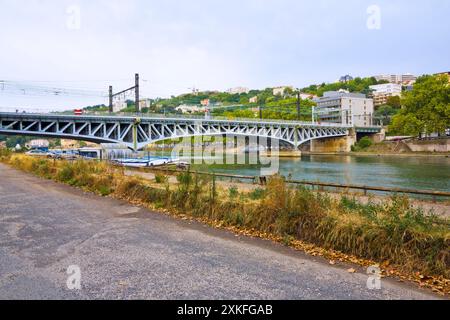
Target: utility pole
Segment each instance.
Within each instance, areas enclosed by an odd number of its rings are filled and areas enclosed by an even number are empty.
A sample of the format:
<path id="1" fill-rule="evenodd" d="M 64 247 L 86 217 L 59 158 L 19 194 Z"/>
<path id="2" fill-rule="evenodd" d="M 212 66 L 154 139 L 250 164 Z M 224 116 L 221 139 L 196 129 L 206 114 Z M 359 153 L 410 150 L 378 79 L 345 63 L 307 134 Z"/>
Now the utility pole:
<path id="1" fill-rule="evenodd" d="M 300 119 L 300 92 L 298 89 L 297 94 L 297 118 L 300 122 L 301 117 Z"/>
<path id="2" fill-rule="evenodd" d="M 109 112 L 112 113 L 113 111 L 113 87 L 111 86 L 109 86 Z"/>
<path id="3" fill-rule="evenodd" d="M 136 113 L 138 113 L 140 112 L 139 97 L 139 75 L 137 72 L 135 75 L 135 107 Z"/>
<path id="4" fill-rule="evenodd" d="M 119 92 L 114 94 L 112 86 L 109 86 L 109 112 L 112 112 L 113 106 L 113 98 L 117 96 L 119 96 L 133 90 L 135 91 L 135 109 L 138 114 L 140 112 L 139 99 L 140 101 L 139 94 L 139 74 L 135 73 L 135 86 L 132 87 Z"/>

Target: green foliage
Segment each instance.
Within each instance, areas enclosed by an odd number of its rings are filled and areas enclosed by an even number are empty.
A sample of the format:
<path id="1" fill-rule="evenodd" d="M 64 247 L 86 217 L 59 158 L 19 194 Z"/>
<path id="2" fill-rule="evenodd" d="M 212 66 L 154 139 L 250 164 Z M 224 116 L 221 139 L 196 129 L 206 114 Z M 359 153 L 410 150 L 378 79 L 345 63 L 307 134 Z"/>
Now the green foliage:
<path id="1" fill-rule="evenodd" d="M 298 120 L 297 107 L 297 98 L 284 98 L 280 96 L 276 96 L 275 99 L 267 98 L 265 104 L 252 107 L 247 106 L 245 107 L 238 107 L 231 109 L 227 109 L 223 108 L 214 110 L 214 116 L 224 116 L 230 119 L 243 118 L 259 118 L 260 116 L 259 108 L 261 108 L 261 115 L 263 119 L 275 119 L 294 120 Z M 312 116 L 312 107 L 316 104 L 310 100 L 300 100 L 300 120 L 305 121 L 310 121 Z"/>
<path id="2" fill-rule="evenodd" d="M 390 106 L 395 109 L 400 109 L 402 105 L 401 104 L 401 100 L 400 96 L 390 96 L 392 97 L 388 97 L 387 101 L 387 105 Z"/>
<path id="3" fill-rule="evenodd" d="M 231 199 L 235 199 L 239 197 L 239 192 L 237 188 L 238 187 L 233 186 L 228 189 L 229 194 L 229 198 Z"/>
<path id="4" fill-rule="evenodd" d="M 383 105 L 378 107 L 374 113 L 374 117 L 378 119 L 382 119 L 383 123 L 383 125 L 389 125 L 391 122 L 392 117 L 399 113 L 400 109 L 396 109 L 396 108 L 390 105 Z"/>
<path id="5" fill-rule="evenodd" d="M 441 134 L 445 133 L 445 130 L 450 127 L 450 84 L 447 76 L 443 75 L 438 75 L 434 76 L 424 76 L 419 78 L 414 86 L 413 90 L 409 92 L 405 92 L 402 101 L 402 108 L 398 115 L 394 116 L 390 130 L 398 134 L 412 135 L 417 136 L 423 134 L 439 133 Z"/>
<path id="6" fill-rule="evenodd" d="M 15 148 L 18 144 L 23 148 L 26 143 L 32 140 L 32 138 L 31 137 L 19 136 L 10 136 L 6 141 L 6 146 L 9 148 Z"/>
<path id="7" fill-rule="evenodd" d="M 371 138 L 367 137 L 368 136 L 364 137 L 353 146 L 352 147 L 352 151 L 356 152 L 365 150 L 366 149 L 370 147 L 373 143 L 370 139 Z"/>
<path id="8" fill-rule="evenodd" d="M 5 162 L 9 160 L 12 154 L 12 153 L 9 149 L 0 147 L 0 160 L 1 162 Z"/>
<path id="9" fill-rule="evenodd" d="M 177 177 L 177 179 L 180 185 L 187 187 L 189 187 L 192 183 L 193 179 L 192 178 L 192 174 L 189 172 L 182 172 L 184 173 L 180 173 Z"/>
<path id="10" fill-rule="evenodd" d="M 363 137 L 359 142 L 359 144 L 358 142 L 360 148 L 364 149 L 370 147 L 372 144 L 372 142 L 369 137 Z"/>
<path id="11" fill-rule="evenodd" d="M 98 187 L 98 192 L 101 194 L 99 195 L 105 196 L 110 195 L 112 191 L 110 187 L 105 185 L 102 185 Z"/>
<path id="12" fill-rule="evenodd" d="M 64 182 L 68 182 L 74 178 L 74 171 L 72 166 L 68 165 L 66 166 L 64 166 L 58 173 L 57 177 L 59 181 Z"/>
<path id="13" fill-rule="evenodd" d="M 163 184 L 167 182 L 168 180 L 168 176 L 165 175 L 160 173 L 158 173 L 155 175 L 155 179 L 156 183 L 161 184 Z"/>
<path id="14" fill-rule="evenodd" d="M 61 139 L 57 138 L 58 139 L 52 139 L 48 142 L 50 142 L 49 145 L 50 148 L 54 148 L 61 147 Z"/>
<path id="15" fill-rule="evenodd" d="M 85 107 L 84 110 L 91 111 L 101 112 L 105 112 L 109 110 L 109 107 L 103 104 L 101 105 L 97 105 Z"/>
<path id="16" fill-rule="evenodd" d="M 307 93 L 314 94 L 319 96 L 323 96 L 323 93 L 327 91 L 337 91 L 341 89 L 347 90 L 351 92 L 357 92 L 367 94 L 371 93 L 370 86 L 379 84 L 386 83 L 386 81 L 377 81 L 374 77 L 368 78 L 360 78 L 358 77 L 353 80 L 346 83 L 339 82 L 328 84 L 322 84 L 321 86 L 313 85 L 302 89 L 302 91 Z"/>
<path id="17" fill-rule="evenodd" d="M 260 188 L 256 188 L 251 192 L 249 194 L 250 199 L 255 200 L 259 200 L 265 197 L 266 192 L 265 189 Z"/>
<path id="18" fill-rule="evenodd" d="M 241 118 L 247 118 L 252 119 L 250 118 L 255 118 L 259 117 L 258 113 L 248 109 L 247 110 L 243 110 L 227 111 L 223 113 L 223 117 L 224 116 L 230 119 Z"/>

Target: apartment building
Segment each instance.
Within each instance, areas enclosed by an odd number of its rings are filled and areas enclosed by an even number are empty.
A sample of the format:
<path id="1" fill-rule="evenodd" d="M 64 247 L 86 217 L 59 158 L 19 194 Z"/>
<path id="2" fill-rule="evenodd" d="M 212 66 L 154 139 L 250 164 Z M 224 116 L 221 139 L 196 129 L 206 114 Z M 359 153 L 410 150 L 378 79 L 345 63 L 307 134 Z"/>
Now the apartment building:
<path id="1" fill-rule="evenodd" d="M 393 83 L 389 83 L 387 84 L 383 84 L 370 86 L 370 89 L 373 90 L 373 95 L 374 105 L 375 107 L 379 106 L 384 105 L 387 103 L 389 97 L 397 96 L 401 96 L 402 92 L 402 85 Z"/>
<path id="2" fill-rule="evenodd" d="M 396 84 L 401 84 L 406 85 L 414 83 L 417 79 L 418 78 L 414 75 L 407 73 L 408 74 L 398 75 L 378 75 L 374 78 L 378 81 L 384 80 L 385 81 Z"/>
<path id="3" fill-rule="evenodd" d="M 228 88 L 227 93 L 232 94 L 246 94 L 250 92 L 250 89 L 245 87 L 236 87 L 234 88 L 229 89 Z"/>
<path id="4" fill-rule="evenodd" d="M 364 94 L 350 93 L 343 91 L 332 91 L 330 92 L 325 92 L 323 97 L 315 99 L 317 106 L 314 111 L 314 121 L 322 123 L 336 123 L 359 127 L 372 126 L 372 116 L 374 112 L 374 106 L 373 99 L 367 98 Z"/>

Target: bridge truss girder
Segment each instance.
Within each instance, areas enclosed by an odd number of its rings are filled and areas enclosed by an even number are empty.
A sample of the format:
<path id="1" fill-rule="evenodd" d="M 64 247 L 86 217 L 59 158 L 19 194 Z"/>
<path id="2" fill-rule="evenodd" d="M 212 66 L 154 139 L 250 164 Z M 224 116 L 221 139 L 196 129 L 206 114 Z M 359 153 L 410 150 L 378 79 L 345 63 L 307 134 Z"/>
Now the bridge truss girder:
<path id="1" fill-rule="evenodd" d="M 349 127 L 341 126 L 287 123 L 264 121 L 236 121 L 216 120 L 170 119 L 106 117 L 39 115 L 15 114 L 0 114 L 0 134 L 38 136 L 89 141 L 99 143 L 117 143 L 125 145 L 131 149 L 138 150 L 149 144 L 164 140 L 196 136 L 214 136 L 221 135 L 255 137 L 280 140 L 297 147 L 311 140 L 318 139 L 344 136 L 348 135 Z"/>

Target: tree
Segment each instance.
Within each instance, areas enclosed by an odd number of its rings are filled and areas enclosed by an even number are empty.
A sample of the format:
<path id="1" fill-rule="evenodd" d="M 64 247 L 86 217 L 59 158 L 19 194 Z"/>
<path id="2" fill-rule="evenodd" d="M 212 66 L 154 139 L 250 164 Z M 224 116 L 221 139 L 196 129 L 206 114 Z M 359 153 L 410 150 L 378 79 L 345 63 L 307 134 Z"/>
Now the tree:
<path id="1" fill-rule="evenodd" d="M 392 117 L 396 115 L 399 111 L 399 109 L 397 109 L 390 105 L 382 105 L 377 108 L 374 114 L 374 117 L 378 119 L 382 119 L 383 120 L 383 124 L 386 125 L 390 124 L 391 120 Z"/>
<path id="2" fill-rule="evenodd" d="M 417 136 L 423 134 L 437 133 L 442 134 L 450 127 L 450 85 L 448 76 L 444 75 L 438 75 L 434 76 L 423 76 L 418 79 L 412 91 L 404 93 L 401 103 L 403 107 L 398 115 L 394 116 L 392 124 L 390 129 L 394 132 L 401 134 L 412 135 Z"/>
<path id="3" fill-rule="evenodd" d="M 31 138 L 30 137 L 18 136 L 12 136 L 8 138 L 6 142 L 6 146 L 9 148 L 14 148 L 17 144 L 21 145 L 21 147 L 24 147 L 25 144 L 31 140 Z"/>
<path id="4" fill-rule="evenodd" d="M 61 147 L 61 139 L 57 138 L 58 139 L 53 139 L 49 141 L 49 146 L 50 148 L 54 148 Z"/>
<path id="5" fill-rule="evenodd" d="M 367 78 L 363 78 L 357 77 L 355 79 L 345 83 L 338 82 L 326 84 L 324 83 L 318 87 L 318 86 L 311 85 L 311 86 L 301 89 L 302 93 L 303 92 L 319 95 L 317 96 L 323 96 L 323 93 L 327 91 L 337 91 L 341 89 L 347 90 L 351 92 L 357 92 L 362 93 L 367 95 L 372 91 L 370 88 L 371 85 L 386 83 L 386 81 L 378 81 L 373 77 Z"/>
<path id="6" fill-rule="evenodd" d="M 392 97 L 388 97 L 387 101 L 387 105 L 388 105 L 394 108 L 400 109 L 401 107 L 401 98 L 398 96 L 390 96 Z"/>

